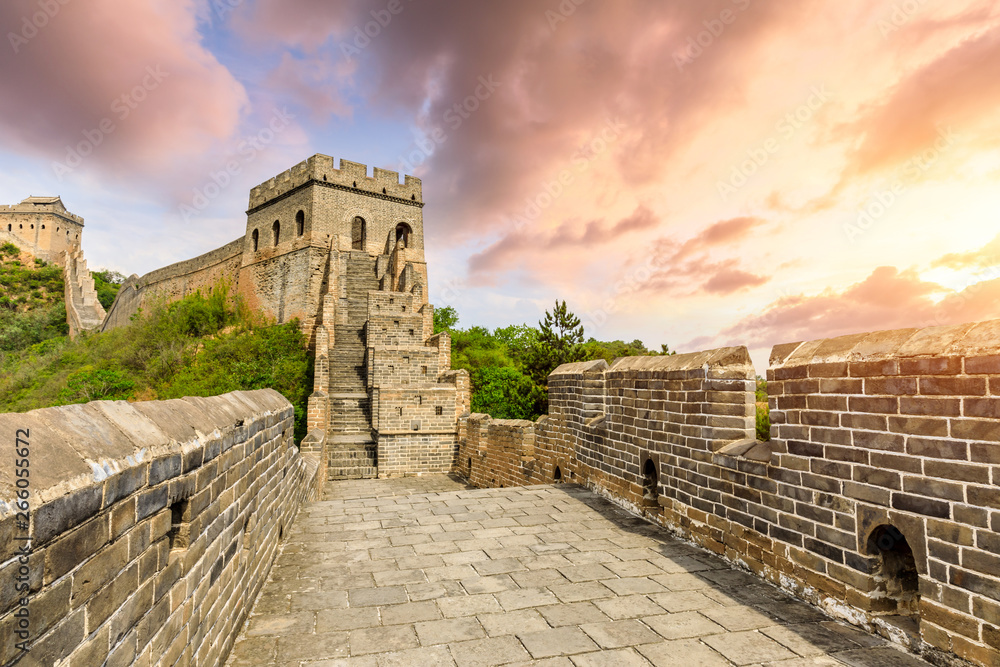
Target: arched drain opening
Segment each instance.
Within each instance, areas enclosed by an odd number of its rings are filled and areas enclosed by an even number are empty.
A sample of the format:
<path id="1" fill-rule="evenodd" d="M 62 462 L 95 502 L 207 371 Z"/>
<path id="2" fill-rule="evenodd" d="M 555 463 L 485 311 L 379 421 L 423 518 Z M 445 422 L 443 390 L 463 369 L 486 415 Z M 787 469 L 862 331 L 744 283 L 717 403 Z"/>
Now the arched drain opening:
<path id="1" fill-rule="evenodd" d="M 643 505 L 651 507 L 658 505 L 658 474 L 655 463 L 651 458 L 647 458 L 643 466 L 642 474 L 643 476 Z"/>
<path id="2" fill-rule="evenodd" d="M 470 456 L 468 459 L 468 468 L 471 474 L 472 466 L 472 460 Z"/>
<path id="3" fill-rule="evenodd" d="M 872 596 L 876 609 L 886 614 L 916 618 L 919 614 L 919 576 L 912 550 L 902 532 L 892 525 L 883 525 L 875 529 L 868 538 L 868 553 L 875 556 L 871 573 L 875 586 Z"/>
<path id="4" fill-rule="evenodd" d="M 558 482 L 562 481 L 562 474 L 561 470 L 559 466 L 556 466 L 554 472 L 554 481 Z"/>

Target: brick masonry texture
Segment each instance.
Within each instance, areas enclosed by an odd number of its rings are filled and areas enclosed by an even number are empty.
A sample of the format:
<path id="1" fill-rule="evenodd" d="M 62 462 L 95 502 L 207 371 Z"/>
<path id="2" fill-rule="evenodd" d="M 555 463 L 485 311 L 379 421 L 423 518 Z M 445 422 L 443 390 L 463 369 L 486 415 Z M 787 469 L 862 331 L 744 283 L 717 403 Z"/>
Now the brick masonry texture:
<path id="1" fill-rule="evenodd" d="M 773 439 L 757 443 L 754 432 L 754 371 L 745 347 L 680 355 L 587 362 L 560 367 L 549 378 L 550 413 L 535 422 L 501 421 L 477 414 L 461 420 L 457 471 L 481 488 L 577 481 L 843 619 L 901 642 L 943 664 L 957 657 L 979 665 L 1000 664 L 1000 375 L 1000 320 L 954 326 L 869 333 L 774 347 L 768 374 Z"/>
<path id="2" fill-rule="evenodd" d="M 83 218 L 68 212 L 59 197 L 29 197 L 18 204 L 7 206 L 0 206 L 0 244 L 9 242 L 35 257 L 60 266 L 64 265 L 65 253 L 80 249 L 84 222 Z"/>
<path id="3" fill-rule="evenodd" d="M 279 544 L 304 499 L 319 494 L 316 456 L 300 456 L 292 441 L 293 408 L 273 389 L 219 396 L 144 403 L 104 402 L 44 409 L 18 415 L 0 415 L 0 432 L 12 443 L 16 429 L 29 429 L 32 509 L 29 606 L 32 638 L 29 653 L 20 655 L 12 636 L 18 599 L 12 588 L 17 561 L 13 511 L 15 494 L 13 453 L 0 461 L 0 534 L 4 535 L 0 557 L 0 665 L 218 665 L 224 660 L 274 562 Z"/>

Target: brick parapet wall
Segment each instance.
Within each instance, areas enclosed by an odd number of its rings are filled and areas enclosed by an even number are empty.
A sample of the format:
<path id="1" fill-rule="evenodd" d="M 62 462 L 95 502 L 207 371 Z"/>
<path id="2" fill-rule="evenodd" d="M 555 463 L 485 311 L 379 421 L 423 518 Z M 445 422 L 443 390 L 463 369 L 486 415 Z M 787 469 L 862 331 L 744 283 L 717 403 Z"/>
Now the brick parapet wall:
<path id="1" fill-rule="evenodd" d="M 533 424 L 497 422 L 478 414 L 461 421 L 458 470 L 479 486 L 551 483 L 557 461 L 578 481 L 838 616 L 898 640 L 905 635 L 883 619 L 887 615 L 916 612 L 921 636 L 910 647 L 936 657 L 955 655 L 983 666 L 1000 662 L 1000 405 L 1000 321 L 930 329 L 892 331 L 775 346 L 769 377 L 772 442 L 754 440 L 754 372 L 744 347 L 669 357 L 621 359 L 606 368 L 601 361 L 560 367 L 549 379 L 550 414 Z M 912 549 L 917 587 L 909 598 L 895 587 L 886 564 L 897 549 Z M 657 491 L 651 500 L 643 470 L 647 459 L 656 467 Z M 604 414 L 593 417 L 594 395 L 603 382 Z"/>
<path id="2" fill-rule="evenodd" d="M 875 529 L 889 524 L 902 533 L 912 550 L 919 575 L 921 635 L 925 642 L 981 664 L 1000 664 L 1000 497 L 1000 379 L 1000 321 L 872 333 L 775 347 L 768 372 L 773 445 L 779 467 L 786 472 L 786 484 L 838 499 L 832 514 L 821 513 L 800 527 L 802 546 L 819 557 L 813 568 L 843 582 L 850 603 L 880 611 L 865 593 L 876 553 L 870 540 Z"/>
<path id="3" fill-rule="evenodd" d="M 194 398 L 146 403 L 100 402 L 0 416 L 0 431 L 13 447 L 16 430 L 28 430 L 31 514 L 28 607 L 30 619 L 30 652 L 22 658 L 15 647 L 20 595 L 8 587 L 19 567 L 14 509 L 16 491 L 14 453 L 0 461 L 0 546 L 3 550 L 0 562 L 0 663 L 89 665 L 116 664 L 222 664 L 274 560 L 279 542 L 304 498 L 315 495 L 316 459 L 300 456 L 292 441 L 293 407 L 275 391 L 263 390 L 202 399 Z"/>

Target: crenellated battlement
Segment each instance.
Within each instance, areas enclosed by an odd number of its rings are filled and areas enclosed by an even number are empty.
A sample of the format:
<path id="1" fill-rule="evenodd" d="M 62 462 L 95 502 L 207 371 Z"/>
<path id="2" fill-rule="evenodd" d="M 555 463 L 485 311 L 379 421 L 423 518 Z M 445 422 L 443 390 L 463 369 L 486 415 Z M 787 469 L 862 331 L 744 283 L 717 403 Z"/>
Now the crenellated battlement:
<path id="1" fill-rule="evenodd" d="M 0 213 L 22 213 L 31 214 L 44 213 L 56 215 L 75 223 L 84 226 L 84 221 L 83 217 L 71 213 L 65 209 L 58 197 L 54 198 L 52 202 L 32 202 L 33 199 L 39 199 L 41 198 L 28 198 L 18 204 L 10 205 L 0 205 Z"/>
<path id="2" fill-rule="evenodd" d="M 404 182 L 399 184 L 399 172 L 377 168 L 373 168 L 373 176 L 368 177 L 366 165 L 341 159 L 338 169 L 332 156 L 317 154 L 251 189 L 248 208 L 252 210 L 311 181 L 361 192 L 380 197 L 386 197 L 403 200 L 422 206 L 422 184 L 420 179 L 409 175 L 404 175 Z"/>

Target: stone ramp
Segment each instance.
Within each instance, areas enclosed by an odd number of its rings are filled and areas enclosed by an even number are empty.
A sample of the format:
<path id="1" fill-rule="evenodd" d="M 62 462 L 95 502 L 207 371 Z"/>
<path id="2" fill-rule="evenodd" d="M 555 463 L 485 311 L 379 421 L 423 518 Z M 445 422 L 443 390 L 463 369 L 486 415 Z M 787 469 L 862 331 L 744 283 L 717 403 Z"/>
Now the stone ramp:
<path id="1" fill-rule="evenodd" d="M 456 476 L 431 476 L 327 483 L 324 501 L 303 506 L 227 665 L 233 666 L 345 667 L 522 665 L 583 666 L 596 665 L 719 666 L 742 665 L 851 665 L 855 667 L 914 667 L 928 664 L 875 637 L 831 619 L 814 608 L 688 544 L 579 487 L 567 485 L 473 490 Z"/>

